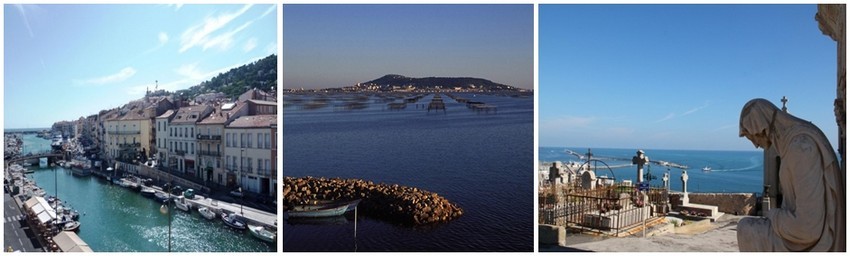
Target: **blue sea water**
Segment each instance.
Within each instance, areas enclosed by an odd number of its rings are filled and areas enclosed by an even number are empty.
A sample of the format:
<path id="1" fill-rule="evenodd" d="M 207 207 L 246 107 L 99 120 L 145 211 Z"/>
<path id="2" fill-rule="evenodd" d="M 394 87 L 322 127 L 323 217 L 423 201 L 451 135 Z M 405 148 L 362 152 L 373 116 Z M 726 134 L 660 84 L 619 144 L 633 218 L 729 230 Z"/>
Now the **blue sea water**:
<path id="1" fill-rule="evenodd" d="M 651 160 L 660 160 L 688 166 L 688 192 L 735 192 L 758 193 L 763 192 L 763 151 L 716 151 L 694 150 L 662 150 L 642 149 Z M 635 155 L 638 149 L 621 149 L 591 148 L 594 157 L 599 158 L 609 165 L 614 166 L 626 164 L 630 164 L 631 157 Z M 544 162 L 559 161 L 566 162 L 570 161 L 581 162 L 577 157 L 565 153 L 565 148 L 581 154 L 587 153 L 588 148 L 572 147 L 539 147 L 539 161 Z M 613 169 L 613 173 L 617 180 L 628 179 L 634 181 L 636 177 L 636 166 Z M 680 169 L 670 168 L 671 190 L 681 191 L 682 186 Z M 668 171 L 667 167 L 652 164 L 649 171 L 659 179 L 650 182 L 654 185 L 660 186 L 662 174 Z M 597 175 L 612 175 L 606 170 L 597 172 Z M 707 166 L 711 168 L 711 172 L 703 172 L 702 168 Z"/>
<path id="2" fill-rule="evenodd" d="M 464 97 L 498 106 L 498 114 L 475 114 L 464 105 L 444 96 L 447 109 L 446 113 L 429 113 L 410 104 L 402 111 L 385 110 L 386 103 L 374 103 L 371 97 L 367 108 L 358 110 L 340 110 L 333 107 L 338 101 L 331 98 L 331 106 L 312 110 L 302 109 L 297 106 L 284 107 L 283 123 L 283 176 L 301 177 L 305 176 L 355 178 L 421 188 L 438 194 L 461 206 L 465 210 L 462 217 L 448 223 L 430 227 L 408 227 L 360 216 L 357 225 L 357 240 L 354 239 L 354 225 L 349 218 L 336 221 L 337 225 L 300 225 L 286 221 L 283 226 L 283 251 L 533 251 L 533 245 L 534 153 L 533 99 L 488 95 L 465 94 Z M 429 95 L 417 102 L 427 104 L 433 96 Z"/>

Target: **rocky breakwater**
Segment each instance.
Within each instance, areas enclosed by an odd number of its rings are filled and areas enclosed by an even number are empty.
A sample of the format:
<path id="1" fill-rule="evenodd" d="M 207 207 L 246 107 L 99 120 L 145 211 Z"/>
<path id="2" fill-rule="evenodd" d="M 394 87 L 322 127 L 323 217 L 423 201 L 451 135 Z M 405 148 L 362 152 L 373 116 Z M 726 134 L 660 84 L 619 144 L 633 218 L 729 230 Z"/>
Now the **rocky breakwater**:
<path id="1" fill-rule="evenodd" d="M 313 200 L 346 200 L 363 199 L 357 208 L 359 212 L 374 217 L 394 222 L 412 225 L 426 225 L 447 222 L 462 216 L 463 211 L 460 207 L 435 193 L 412 187 L 402 186 L 395 184 L 390 185 L 357 179 L 323 178 L 308 177 L 297 178 L 284 177 L 283 188 L 283 200 L 284 206 L 290 206 L 307 203 Z"/>

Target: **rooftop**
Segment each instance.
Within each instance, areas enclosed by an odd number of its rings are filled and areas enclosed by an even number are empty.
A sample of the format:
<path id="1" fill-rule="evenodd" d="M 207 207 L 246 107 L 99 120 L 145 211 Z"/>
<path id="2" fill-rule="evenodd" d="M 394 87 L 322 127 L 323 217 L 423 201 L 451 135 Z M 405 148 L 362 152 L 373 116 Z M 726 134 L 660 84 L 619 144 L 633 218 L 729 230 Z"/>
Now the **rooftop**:
<path id="1" fill-rule="evenodd" d="M 240 117 L 232 122 L 227 128 L 270 128 L 272 124 L 276 123 L 277 115 L 256 115 L 252 116 L 246 116 Z"/>

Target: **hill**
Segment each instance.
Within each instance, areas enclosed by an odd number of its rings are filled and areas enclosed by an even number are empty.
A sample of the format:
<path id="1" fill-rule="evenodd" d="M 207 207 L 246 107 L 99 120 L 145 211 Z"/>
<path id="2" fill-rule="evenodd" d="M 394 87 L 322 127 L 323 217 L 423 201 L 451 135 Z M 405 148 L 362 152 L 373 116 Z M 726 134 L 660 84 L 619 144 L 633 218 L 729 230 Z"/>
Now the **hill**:
<path id="1" fill-rule="evenodd" d="M 183 93 L 191 98 L 204 93 L 219 92 L 223 93 L 228 97 L 238 97 L 239 95 L 252 88 L 256 88 L 268 92 L 273 87 L 277 88 L 277 56 L 273 54 L 264 58 L 248 64 L 234 68 L 224 73 L 222 73 L 208 80 L 184 90 L 179 90 L 174 93 L 177 95 Z"/>
<path id="2" fill-rule="evenodd" d="M 361 86 L 379 86 L 388 89 L 394 87 L 412 87 L 416 89 L 441 88 L 443 89 L 456 88 L 476 90 L 499 91 L 517 91 L 518 89 L 512 86 L 493 82 L 482 78 L 460 77 L 436 77 L 414 78 L 393 74 L 389 74 L 379 78 L 361 84 Z"/>

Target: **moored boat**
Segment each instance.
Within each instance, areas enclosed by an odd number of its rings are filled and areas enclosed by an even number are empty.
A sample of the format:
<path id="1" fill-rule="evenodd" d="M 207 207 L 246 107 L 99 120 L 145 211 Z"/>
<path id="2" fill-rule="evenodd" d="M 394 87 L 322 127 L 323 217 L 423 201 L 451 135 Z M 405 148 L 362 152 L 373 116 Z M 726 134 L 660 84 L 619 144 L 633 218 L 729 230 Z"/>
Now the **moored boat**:
<path id="1" fill-rule="evenodd" d="M 66 231 L 78 231 L 80 227 L 80 222 L 78 221 L 69 221 L 71 222 L 66 222 L 62 227 L 63 230 Z"/>
<path id="2" fill-rule="evenodd" d="M 361 200 L 357 198 L 357 200 L 342 202 L 336 202 L 321 204 L 296 205 L 289 210 L 289 217 L 304 218 L 327 217 L 338 216 L 343 214 L 348 211 L 354 210 Z"/>
<path id="3" fill-rule="evenodd" d="M 149 197 L 155 197 L 153 196 L 157 193 L 156 192 L 153 188 L 147 187 L 142 187 L 142 188 L 140 192 L 142 196 Z"/>
<path id="4" fill-rule="evenodd" d="M 182 196 L 178 196 L 174 201 L 174 203 L 176 207 L 177 208 L 184 211 L 189 212 L 190 210 L 190 206 L 188 202 L 186 202 L 185 198 Z"/>
<path id="5" fill-rule="evenodd" d="M 156 201 L 163 203 L 168 201 L 169 199 L 170 201 L 170 195 L 164 192 L 158 191 L 156 191 L 154 196 Z"/>
<path id="6" fill-rule="evenodd" d="M 235 229 L 239 230 L 243 230 L 246 229 L 246 225 L 244 221 L 239 220 L 237 215 L 235 213 L 231 213 L 229 214 L 225 212 L 221 213 L 221 218 L 224 223 L 228 226 Z"/>
<path id="7" fill-rule="evenodd" d="M 275 243 L 275 242 L 277 235 L 266 227 L 264 226 L 257 226 L 249 224 L 247 226 L 250 233 L 255 237 L 263 241 L 271 243 Z"/>
<path id="8" fill-rule="evenodd" d="M 200 207 L 198 210 L 199 213 L 205 218 L 209 220 L 215 219 L 216 215 L 212 210 L 206 207 Z"/>

